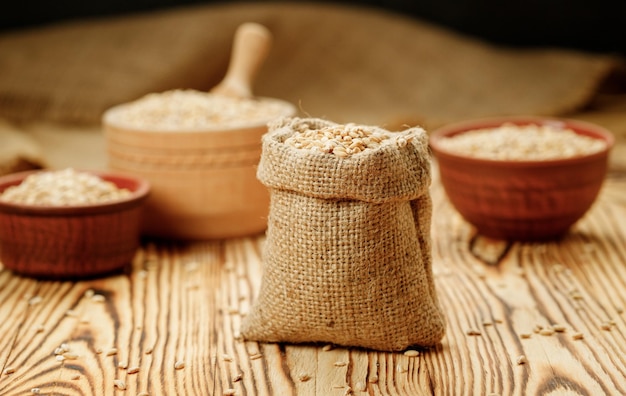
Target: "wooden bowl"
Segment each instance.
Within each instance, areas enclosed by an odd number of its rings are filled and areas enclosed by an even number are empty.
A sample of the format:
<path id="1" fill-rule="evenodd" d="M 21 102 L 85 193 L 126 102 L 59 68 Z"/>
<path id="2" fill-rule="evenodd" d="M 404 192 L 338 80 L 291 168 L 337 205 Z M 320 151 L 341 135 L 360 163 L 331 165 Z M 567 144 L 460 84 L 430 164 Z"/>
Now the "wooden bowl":
<path id="1" fill-rule="evenodd" d="M 107 203 L 66 206 L 40 206 L 19 204 L 0 201 L 0 260 L 5 267 L 19 274 L 42 278 L 82 278 L 102 275 L 121 269 L 132 261 L 139 244 L 139 229 L 142 204 L 149 192 L 149 184 L 145 180 L 121 174 L 109 172 L 88 171 L 98 176 L 132 192 L 129 197 Z M 39 171 L 26 171 L 0 177 L 0 193 L 11 186 L 18 185 L 29 175 Z"/>
<path id="2" fill-rule="evenodd" d="M 432 132 L 430 138 L 430 146 L 437 160 L 440 177 L 445 191 L 452 204 L 465 219 L 476 227 L 479 233 L 493 238 L 528 241 L 548 240 L 561 237 L 587 212 L 595 200 L 606 176 L 609 152 L 614 142 L 612 134 L 602 127 L 581 121 L 540 117 L 501 117 L 461 122 L 447 125 Z M 477 129 L 498 127 L 505 123 L 511 123 L 515 125 L 547 125 L 570 129 L 579 134 L 602 140 L 606 143 L 606 149 L 593 154 L 562 159 L 521 161 L 513 160 L 491 160 L 453 153 L 443 147 L 441 142 L 448 137 Z"/>
<path id="3" fill-rule="evenodd" d="M 266 229 L 269 207 L 269 192 L 256 178 L 256 170 L 261 154 L 261 137 L 267 130 L 269 119 L 224 128 L 186 129 L 173 130 L 141 129 L 119 122 L 119 114 L 129 104 L 123 104 L 110 109 L 104 114 L 103 123 L 107 142 L 108 165 L 110 169 L 135 175 L 149 180 L 152 190 L 146 203 L 141 232 L 145 235 L 159 238 L 199 240 L 238 237 L 262 232 Z M 271 99 L 283 103 L 285 110 L 284 116 L 290 116 L 296 113 L 295 107 L 289 103 Z"/>

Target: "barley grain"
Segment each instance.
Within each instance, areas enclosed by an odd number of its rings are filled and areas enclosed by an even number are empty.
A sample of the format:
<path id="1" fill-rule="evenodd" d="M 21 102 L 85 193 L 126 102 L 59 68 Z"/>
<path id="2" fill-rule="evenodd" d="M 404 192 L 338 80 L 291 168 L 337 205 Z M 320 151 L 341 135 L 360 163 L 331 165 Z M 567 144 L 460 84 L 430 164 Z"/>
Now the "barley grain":
<path id="1" fill-rule="evenodd" d="M 572 333 L 572 338 L 575 340 L 582 340 L 584 337 L 583 333 L 577 332 L 573 334 Z"/>
<path id="2" fill-rule="evenodd" d="M 306 124 L 301 124 L 293 135 L 286 139 L 284 143 L 289 146 L 299 149 L 322 153 L 331 154 L 341 158 L 346 158 L 364 151 L 378 147 L 383 140 L 388 139 L 388 136 L 377 130 L 371 130 L 367 128 L 353 124 L 327 126 L 319 129 L 310 129 L 310 126 Z M 405 144 L 412 139 L 399 136 L 396 141 L 400 145 Z"/>
<path id="3" fill-rule="evenodd" d="M 521 355 L 517 357 L 516 362 L 519 366 L 520 365 L 527 363 L 527 359 L 525 355 Z"/>
<path id="4" fill-rule="evenodd" d="M 281 101 L 267 98 L 248 98 L 232 97 L 188 89 L 178 89 L 155 93 L 151 93 L 127 105 L 115 114 L 114 122 L 141 129 L 153 129 L 165 131 L 173 131 L 189 129 L 230 128 L 243 125 L 264 123 L 278 117 L 290 114 L 292 110 L 291 106 Z"/>
<path id="5" fill-rule="evenodd" d="M 179 360 L 175 362 L 174 367 L 176 370 L 180 370 L 185 368 L 185 364 L 184 362 Z"/>
<path id="6" fill-rule="evenodd" d="M 119 389 L 121 390 L 125 390 L 126 389 L 126 385 L 125 381 L 124 381 L 120 379 L 115 379 L 114 382 L 114 386 Z"/>
<path id="7" fill-rule="evenodd" d="M 413 350 L 408 350 L 404 352 L 404 355 L 408 357 L 415 357 L 419 356 L 419 351 Z"/>
<path id="8" fill-rule="evenodd" d="M 40 394 L 41 392 L 40 388 L 32 388 L 30 392 L 33 394 Z"/>
<path id="9" fill-rule="evenodd" d="M 130 191 L 123 188 L 118 188 L 115 184 L 90 173 L 76 171 L 70 167 L 62 170 L 37 172 L 26 177 L 20 184 L 7 188 L 0 196 L 0 200 L 7 202 L 34 205 L 57 206 L 80 205 L 109 202 L 120 200 L 130 196 Z"/>
<path id="10" fill-rule="evenodd" d="M 104 302 L 106 300 L 104 296 L 99 294 L 94 294 L 91 298 L 92 301 L 95 302 Z"/>
<path id="11" fill-rule="evenodd" d="M 139 372 L 141 367 L 135 366 L 132 367 L 128 368 L 127 373 L 130 374 L 135 374 Z"/>
<path id="12" fill-rule="evenodd" d="M 9 375 L 15 373 L 15 368 L 11 367 L 6 367 L 3 372 L 4 375 Z"/>
<path id="13" fill-rule="evenodd" d="M 569 128 L 565 128 L 555 125 L 545 125 L 541 126 L 533 125 L 519 126 L 507 123 L 495 128 L 476 129 L 445 138 L 440 140 L 441 147 L 447 151 L 473 157 L 494 160 L 525 161 L 541 161 L 589 155 L 603 150 L 607 147 L 605 141 L 578 134 Z"/>

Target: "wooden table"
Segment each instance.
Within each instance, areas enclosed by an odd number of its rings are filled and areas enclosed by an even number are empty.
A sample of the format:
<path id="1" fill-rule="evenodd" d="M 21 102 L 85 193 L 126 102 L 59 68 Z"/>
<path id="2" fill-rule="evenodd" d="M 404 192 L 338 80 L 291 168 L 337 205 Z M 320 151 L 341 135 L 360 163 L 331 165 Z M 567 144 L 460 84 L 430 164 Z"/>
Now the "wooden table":
<path id="1" fill-rule="evenodd" d="M 448 319 L 447 333 L 440 347 L 421 351 L 418 356 L 351 349 L 244 342 L 238 335 L 239 325 L 259 287 L 262 271 L 260 252 L 263 236 L 233 240 L 179 244 L 145 241 L 128 273 L 75 283 L 42 281 L 20 277 L 0 269 L 0 395 L 29 395 L 34 387 L 47 395 L 201 395 L 344 395 L 348 394 L 395 395 L 626 395 L 626 173 L 611 172 L 596 204 L 561 242 L 526 244 L 489 240 L 476 235 L 452 208 L 438 182 L 434 181 L 433 252 L 436 286 Z M 555 325 L 553 334 L 544 330 Z M 65 360 L 56 357 L 65 351 Z"/>

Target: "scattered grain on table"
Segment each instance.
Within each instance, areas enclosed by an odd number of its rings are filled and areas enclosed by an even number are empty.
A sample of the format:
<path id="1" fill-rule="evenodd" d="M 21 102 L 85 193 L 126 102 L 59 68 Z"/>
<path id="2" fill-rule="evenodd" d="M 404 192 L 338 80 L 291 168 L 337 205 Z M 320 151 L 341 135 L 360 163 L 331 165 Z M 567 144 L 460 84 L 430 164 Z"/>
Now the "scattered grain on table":
<path id="1" fill-rule="evenodd" d="M 103 295 L 99 294 L 95 294 L 91 297 L 91 301 L 96 302 L 105 302 L 106 300 L 106 299 Z"/>
<path id="2" fill-rule="evenodd" d="M 11 367 L 6 367 L 3 372 L 4 375 L 9 375 L 15 373 L 15 368 Z"/>
<path id="3" fill-rule="evenodd" d="M 115 379 L 114 382 L 114 386 L 119 389 L 121 390 L 125 390 L 126 389 L 126 385 L 125 381 L 124 381 L 120 379 Z"/>

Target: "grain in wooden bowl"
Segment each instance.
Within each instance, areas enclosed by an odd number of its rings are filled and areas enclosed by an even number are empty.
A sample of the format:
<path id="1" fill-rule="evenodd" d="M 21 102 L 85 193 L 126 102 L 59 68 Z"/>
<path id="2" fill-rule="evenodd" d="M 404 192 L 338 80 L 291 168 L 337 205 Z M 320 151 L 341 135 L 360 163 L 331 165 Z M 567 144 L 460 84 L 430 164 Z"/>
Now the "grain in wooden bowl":
<path id="1" fill-rule="evenodd" d="M 489 237 L 512 240 L 533 241 L 557 239 L 565 235 L 572 226 L 586 214 L 596 199 L 607 173 L 609 153 L 614 141 L 613 135 L 607 130 L 597 125 L 575 120 L 528 116 L 524 117 L 504 117 L 474 120 L 446 125 L 431 133 L 430 146 L 436 158 L 441 181 L 449 199 L 458 212 L 482 234 Z"/>
<path id="2" fill-rule="evenodd" d="M 131 262 L 139 244 L 139 228 L 142 205 L 150 190 L 149 183 L 143 179 L 116 172 L 86 171 L 68 168 L 59 170 L 47 169 L 9 174 L 0 178 L 0 262 L 7 268 L 19 274 L 41 278 L 72 279 L 99 276 L 119 270 Z"/>
<path id="3" fill-rule="evenodd" d="M 146 178 L 152 184 L 152 193 L 146 204 L 142 232 L 148 236 L 177 239 L 213 239 L 243 236 L 262 232 L 266 228 L 269 205 L 269 192 L 256 178 L 256 169 L 261 153 L 261 138 L 267 130 L 267 123 L 276 118 L 293 115 L 296 110 L 290 103 L 270 98 L 236 98 L 205 92 L 190 90 L 174 90 L 149 95 L 134 102 L 123 104 L 110 109 L 104 115 L 103 122 L 108 148 L 109 168 Z"/>

